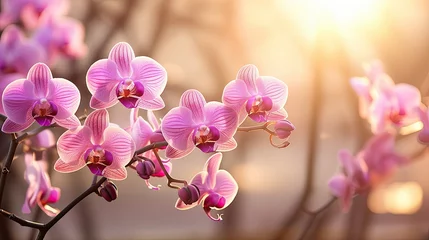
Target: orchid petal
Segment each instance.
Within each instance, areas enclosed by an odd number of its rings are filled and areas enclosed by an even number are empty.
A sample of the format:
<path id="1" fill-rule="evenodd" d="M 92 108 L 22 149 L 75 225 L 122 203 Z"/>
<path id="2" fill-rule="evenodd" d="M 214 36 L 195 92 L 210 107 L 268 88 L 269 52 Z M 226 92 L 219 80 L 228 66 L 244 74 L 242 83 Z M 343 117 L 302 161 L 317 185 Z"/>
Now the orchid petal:
<path id="1" fill-rule="evenodd" d="M 244 108 L 246 102 L 252 95 L 250 94 L 244 81 L 240 80 L 233 80 L 226 85 L 223 91 L 222 100 L 223 103 L 228 106 L 233 108 L 234 110 L 239 111 Z"/>
<path id="2" fill-rule="evenodd" d="M 238 124 L 238 117 L 236 112 L 232 108 L 228 107 L 221 103 L 217 102 L 210 102 L 206 104 L 204 109 L 207 123 L 208 125 L 213 126 L 217 128 L 221 134 L 220 139 L 219 137 L 218 143 L 222 143 L 228 141 L 236 133 Z"/>
<path id="3" fill-rule="evenodd" d="M 267 117 L 268 120 L 272 121 L 276 121 L 286 119 L 288 117 L 288 113 L 287 112 L 284 108 L 280 108 L 279 110 L 272 112 L 269 113 Z"/>
<path id="4" fill-rule="evenodd" d="M 81 97 L 78 88 L 71 82 L 65 79 L 59 78 L 55 78 L 50 81 L 51 83 L 50 85 L 49 96 L 46 98 L 56 104 L 58 111 L 55 117 L 57 119 L 63 119 L 68 118 L 74 114 L 77 110 L 79 106 Z"/>
<path id="5" fill-rule="evenodd" d="M 262 96 L 269 97 L 272 101 L 273 105 L 272 107 L 272 111 L 276 111 L 281 108 L 285 106 L 288 96 L 288 88 L 286 84 L 282 81 L 276 78 L 267 76 L 262 76 L 256 80 L 256 84 L 258 91 L 258 93 L 262 95 Z"/>
<path id="6" fill-rule="evenodd" d="M 193 151 L 194 147 L 185 149 L 186 150 L 179 150 L 174 148 L 169 145 L 168 145 L 165 153 L 166 157 L 173 159 L 177 159 L 182 158 L 188 155 Z"/>
<path id="7" fill-rule="evenodd" d="M 217 145 L 217 149 L 215 150 L 220 151 L 229 151 L 233 150 L 237 147 L 237 143 L 235 139 L 234 138 L 230 138 L 228 141 L 221 143 Z"/>
<path id="8" fill-rule="evenodd" d="M 172 109 L 166 114 L 161 123 L 161 127 L 164 137 L 169 144 L 174 148 L 181 150 L 185 150 L 193 147 L 194 145 L 190 136 L 193 130 L 194 123 L 192 119 L 192 112 L 188 108 L 182 107 L 177 107 Z"/>
<path id="9" fill-rule="evenodd" d="M 417 107 L 420 106 L 421 100 L 421 95 L 419 90 L 415 87 L 411 85 L 407 84 L 397 84 L 394 89 L 397 97 L 398 98 L 398 102 L 401 109 L 406 109 L 407 111 L 411 111 Z"/>
<path id="10" fill-rule="evenodd" d="M 108 151 L 112 154 L 114 159 L 112 165 L 108 166 L 109 172 L 113 170 L 113 174 L 122 174 L 119 172 L 114 172 L 114 169 L 118 169 L 125 166 L 131 159 L 135 151 L 135 146 L 134 142 L 129 134 L 124 130 L 118 127 L 111 126 L 107 128 L 104 132 L 104 137 L 105 141 L 101 145 L 104 150 Z"/>
<path id="11" fill-rule="evenodd" d="M 370 83 L 368 78 L 364 77 L 355 77 L 350 79 L 350 83 L 353 89 L 357 94 L 359 96 L 361 96 L 365 98 L 370 98 Z"/>
<path id="12" fill-rule="evenodd" d="M 22 79 L 24 76 L 20 74 L 16 73 L 14 73 L 10 74 L 2 75 L 0 78 L 0 114 L 6 115 L 5 114 L 3 106 L 1 99 L 2 99 L 3 93 L 6 87 L 12 82 L 18 79 Z"/>
<path id="13" fill-rule="evenodd" d="M 87 165 L 83 159 L 84 158 L 77 160 L 79 161 L 71 162 L 65 162 L 60 158 L 55 162 L 54 169 L 58 172 L 65 173 L 69 173 L 77 171 L 81 169 Z"/>
<path id="14" fill-rule="evenodd" d="M 59 137 L 57 147 L 58 153 L 61 160 L 68 164 L 77 165 L 77 162 L 81 160 L 85 151 L 92 146 L 90 141 L 91 137 L 91 130 L 87 127 L 79 127 L 72 130 L 68 130 Z"/>
<path id="15" fill-rule="evenodd" d="M 73 129 L 77 127 L 81 126 L 80 120 L 74 115 L 73 115 L 69 117 L 64 119 L 55 119 L 55 122 L 60 126 L 67 129 Z"/>
<path id="16" fill-rule="evenodd" d="M 202 123 L 204 120 L 204 112 L 206 101 L 204 97 L 199 91 L 192 89 L 191 89 L 184 92 L 181 97 L 179 106 L 188 108 L 192 113 L 192 119 L 193 119 L 195 123 Z"/>
<path id="17" fill-rule="evenodd" d="M 155 97 L 155 98 L 151 100 L 147 100 L 141 99 L 138 104 L 138 107 L 143 109 L 150 110 L 159 110 L 165 107 L 165 104 L 162 98 L 160 97 Z"/>
<path id="18" fill-rule="evenodd" d="M 108 102 L 104 102 L 99 100 L 93 96 L 92 96 L 90 100 L 90 107 L 94 109 L 102 109 L 109 108 L 116 104 L 118 101 L 118 99 L 116 98 L 112 99 Z"/>
<path id="19" fill-rule="evenodd" d="M 113 168 L 109 166 L 110 167 L 106 167 L 102 174 L 103 174 L 103 176 L 109 179 L 116 180 L 123 180 L 127 178 L 127 171 L 125 167 L 115 168 Z"/>
<path id="20" fill-rule="evenodd" d="M 167 73 L 165 69 L 157 62 L 151 58 L 147 57 L 137 57 L 131 62 L 131 66 L 133 70 L 132 79 L 134 81 L 141 82 L 144 87 L 144 93 L 142 97 L 143 100 L 151 100 L 155 98 L 155 97 L 159 97 L 164 90 L 166 86 L 167 82 Z"/>
<path id="21" fill-rule="evenodd" d="M 29 80 L 34 84 L 34 90 L 36 94 L 37 97 L 42 98 L 46 97 L 48 93 L 49 85 L 49 81 L 53 78 L 51 72 L 49 68 L 46 64 L 42 63 L 38 63 L 31 67 L 31 68 L 28 73 L 27 78 Z"/>
<path id="22" fill-rule="evenodd" d="M 152 127 L 153 130 L 157 130 L 160 129 L 160 125 L 158 120 L 153 112 L 153 111 L 148 110 L 147 113 L 148 122 L 149 122 Z"/>
<path id="23" fill-rule="evenodd" d="M 3 93 L 2 102 L 4 110 L 8 118 L 14 122 L 19 124 L 28 123 L 30 117 L 32 119 L 31 113 L 33 105 L 36 100 L 34 93 L 34 87 L 33 83 L 24 79 L 19 79 L 9 84 L 5 89 Z"/>
<path id="24" fill-rule="evenodd" d="M 256 94 L 257 90 L 256 81 L 259 76 L 259 72 L 256 66 L 252 64 L 248 64 L 240 68 L 237 74 L 236 79 L 239 80 L 243 80 L 250 94 Z"/>
<path id="25" fill-rule="evenodd" d="M 203 169 L 208 173 L 206 182 L 206 186 L 210 189 L 213 189 L 216 184 L 216 175 L 219 169 L 222 158 L 222 153 L 218 153 L 214 154 L 207 160 Z"/>
<path id="26" fill-rule="evenodd" d="M 31 126 L 34 121 L 34 119 L 30 118 L 27 121 L 22 124 L 20 124 L 16 123 L 9 119 L 6 119 L 2 126 L 2 131 L 5 133 L 13 133 L 22 131 L 26 129 Z"/>
<path id="27" fill-rule="evenodd" d="M 104 138 L 103 134 L 105 130 L 109 125 L 109 115 L 107 110 L 105 109 L 100 109 L 94 111 L 88 115 L 85 121 L 84 126 L 90 127 L 88 128 L 92 130 L 92 139 L 91 139 L 93 144 L 98 145 L 102 143 L 104 139 Z"/>
<path id="28" fill-rule="evenodd" d="M 348 179 L 343 175 L 337 175 L 333 177 L 329 181 L 328 185 L 332 193 L 339 198 L 340 198 L 342 206 L 343 211 L 346 212 L 350 209 L 352 197 L 353 197 L 354 191 L 352 184 L 349 179 Z"/>
<path id="29" fill-rule="evenodd" d="M 131 75 L 131 63 L 135 56 L 134 52 L 132 48 L 128 43 L 124 42 L 119 42 L 112 48 L 109 54 L 108 59 L 114 62 L 117 66 L 118 71 L 120 75 L 124 78 L 130 77 Z"/>
<path id="30" fill-rule="evenodd" d="M 219 170 L 216 175 L 216 184 L 214 187 L 214 191 L 224 197 L 226 201 L 224 206 L 218 210 L 225 208 L 231 204 L 237 194 L 238 190 L 238 185 L 236 181 L 229 172 L 228 172 L 224 170 Z"/>
<path id="31" fill-rule="evenodd" d="M 102 102 L 111 102 L 117 99 L 116 90 L 116 85 L 122 80 L 118 74 L 117 68 L 116 64 L 112 61 L 107 59 L 98 60 L 98 61 L 91 65 L 87 73 L 86 79 L 86 83 L 89 90 L 93 97 Z"/>
<path id="32" fill-rule="evenodd" d="M 137 149 L 139 149 L 145 146 L 149 143 L 151 135 L 152 135 L 153 131 L 150 125 L 141 117 L 139 117 L 133 126 L 131 131 L 131 135 L 135 143 Z"/>

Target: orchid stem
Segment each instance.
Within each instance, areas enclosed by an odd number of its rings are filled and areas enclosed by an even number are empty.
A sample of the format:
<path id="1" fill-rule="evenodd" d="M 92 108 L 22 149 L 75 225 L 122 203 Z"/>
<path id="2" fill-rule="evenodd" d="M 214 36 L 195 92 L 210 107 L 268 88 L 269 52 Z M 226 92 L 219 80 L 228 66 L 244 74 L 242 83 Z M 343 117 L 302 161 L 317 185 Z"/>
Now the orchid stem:
<path id="1" fill-rule="evenodd" d="M 1 214 L 11 220 L 16 222 L 22 226 L 27 227 L 38 229 L 40 229 L 44 228 L 44 224 L 27 220 L 19 217 L 14 214 L 9 212 L 2 209 L 0 209 L 0 214 Z"/>
<path id="2" fill-rule="evenodd" d="M 181 187 L 174 185 L 170 184 L 173 183 L 181 183 L 185 185 L 185 186 L 187 185 L 187 181 L 183 180 L 179 180 L 174 178 L 170 176 L 168 172 L 165 168 L 161 159 L 156 149 L 153 149 L 153 151 L 159 163 L 161 168 L 168 180 L 168 184 L 167 185 L 171 188 L 178 189 L 182 188 Z"/>
<path id="3" fill-rule="evenodd" d="M 276 135 L 274 134 L 276 133 L 267 128 L 271 124 L 268 122 L 264 124 L 263 125 L 247 127 L 239 127 L 238 126 L 237 131 L 248 132 L 260 130 L 263 130 L 272 135 Z"/>
<path id="4" fill-rule="evenodd" d="M 135 155 L 138 155 L 150 150 L 157 148 L 163 147 L 168 145 L 169 144 L 165 141 L 161 142 L 156 142 L 148 145 L 140 149 L 135 152 Z"/>
<path id="5" fill-rule="evenodd" d="M 321 213 L 323 212 L 331 206 L 337 199 L 336 197 L 332 197 L 330 200 L 318 209 L 314 211 L 311 211 L 307 209 L 302 209 L 303 211 L 304 212 L 310 215 L 310 217 L 311 217 L 304 230 L 298 239 L 301 240 L 305 239 L 306 234 L 308 233 L 315 221 L 317 216 Z"/>
<path id="6" fill-rule="evenodd" d="M 9 174 L 11 165 L 14 158 L 17 147 L 19 143 L 19 141 L 17 141 L 17 137 L 16 134 L 11 134 L 11 140 L 9 150 L 4 164 L 2 168 L 0 180 L 0 207 L 1 209 L 5 185 L 6 185 L 7 175 Z"/>

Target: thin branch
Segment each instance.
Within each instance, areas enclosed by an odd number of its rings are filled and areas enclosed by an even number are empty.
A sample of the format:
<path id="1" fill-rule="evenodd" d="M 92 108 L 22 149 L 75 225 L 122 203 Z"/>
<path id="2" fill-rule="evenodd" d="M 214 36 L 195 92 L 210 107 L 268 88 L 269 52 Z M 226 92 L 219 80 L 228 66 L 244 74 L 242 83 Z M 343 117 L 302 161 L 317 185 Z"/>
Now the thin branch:
<path id="1" fill-rule="evenodd" d="M 41 229 L 45 227 L 45 225 L 41 223 L 30 221 L 19 217 L 14 214 L 9 212 L 2 209 L 0 209 L 0 214 L 21 225 L 21 226 L 33 228 L 37 229 Z"/>
<path id="2" fill-rule="evenodd" d="M 11 138 L 10 145 L 7 157 L 6 156 L 6 160 L 2 168 L 0 180 L 0 207 L 1 209 L 5 185 L 6 183 L 8 173 L 9 175 L 11 165 L 14 157 L 15 155 L 16 149 L 19 143 L 17 140 L 17 138 L 16 134 L 11 134 Z"/>
<path id="3" fill-rule="evenodd" d="M 271 124 L 268 122 L 264 124 L 263 125 L 247 127 L 239 127 L 238 126 L 237 131 L 248 132 L 260 130 L 263 130 L 272 135 L 276 135 L 275 132 L 272 131 L 267 127 Z"/>
<path id="4" fill-rule="evenodd" d="M 305 208 L 301 209 L 304 210 L 302 211 L 310 215 L 316 215 L 330 207 L 337 199 L 337 197 L 333 196 L 330 200 L 318 209 L 314 211 L 311 211 Z"/>
<path id="5" fill-rule="evenodd" d="M 163 147 L 168 145 L 169 144 L 165 141 L 161 142 L 156 142 L 148 145 L 140 149 L 135 152 L 135 155 L 138 155 L 150 150 L 157 148 Z"/>
<path id="6" fill-rule="evenodd" d="M 317 216 L 321 213 L 322 213 L 332 205 L 337 199 L 336 197 L 332 197 L 330 200 L 321 207 L 318 209 L 314 211 L 310 211 L 304 208 L 305 209 L 302 209 L 304 212 L 310 215 L 310 219 L 303 231 L 298 239 L 301 240 L 305 239 L 305 237 L 311 228 L 315 221 Z"/>
<path id="7" fill-rule="evenodd" d="M 168 187 L 176 189 L 180 189 L 181 187 L 174 185 L 170 184 L 173 183 L 181 183 L 185 185 L 185 186 L 187 185 L 187 181 L 183 180 L 179 180 L 172 177 L 170 175 L 166 169 L 161 159 L 158 154 L 157 150 L 155 149 L 153 149 L 153 151 L 158 161 L 161 168 L 168 180 Z"/>

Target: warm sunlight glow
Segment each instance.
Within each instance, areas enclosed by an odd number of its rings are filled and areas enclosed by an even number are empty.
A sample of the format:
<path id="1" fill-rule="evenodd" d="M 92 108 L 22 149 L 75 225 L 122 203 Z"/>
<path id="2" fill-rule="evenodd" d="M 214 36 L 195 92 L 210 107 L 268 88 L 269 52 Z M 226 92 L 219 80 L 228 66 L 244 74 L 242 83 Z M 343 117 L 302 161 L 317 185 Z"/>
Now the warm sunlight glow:
<path id="1" fill-rule="evenodd" d="M 401 135 L 406 135 L 414 133 L 420 131 L 423 127 L 423 123 L 419 121 L 417 122 L 416 122 L 407 126 L 401 128 L 399 132 L 400 132 Z"/>
<path id="2" fill-rule="evenodd" d="M 405 183 L 395 183 L 389 186 L 384 197 L 385 206 L 388 211 L 393 214 L 412 214 L 416 212 L 421 208 L 423 197 L 423 192 L 421 187 L 418 183 L 414 182 L 407 182 Z"/>
<path id="3" fill-rule="evenodd" d="M 385 187 L 379 187 L 374 189 L 369 193 L 368 200 L 367 204 L 369 209 L 374 213 L 378 214 L 382 214 L 387 213 L 387 210 L 384 203 L 384 198 L 387 192 Z"/>

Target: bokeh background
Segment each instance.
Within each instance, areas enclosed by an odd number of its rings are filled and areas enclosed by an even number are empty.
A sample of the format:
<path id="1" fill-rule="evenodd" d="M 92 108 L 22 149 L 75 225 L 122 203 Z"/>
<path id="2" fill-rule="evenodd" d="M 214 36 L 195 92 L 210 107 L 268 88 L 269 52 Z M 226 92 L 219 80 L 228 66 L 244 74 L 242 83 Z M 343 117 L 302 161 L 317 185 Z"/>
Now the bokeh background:
<path id="1" fill-rule="evenodd" d="M 297 239 L 311 218 L 301 208 L 317 209 L 331 199 L 327 182 L 338 170 L 337 151 L 345 147 L 355 153 L 371 135 L 367 123 L 361 120 L 357 111 L 357 98 L 349 84 L 350 77 L 365 75 L 361 64 L 378 58 L 383 62 L 387 73 L 397 82 L 410 83 L 420 88 L 424 97 L 428 95 L 429 87 L 426 79 L 429 69 L 429 1 L 422 0 L 180 0 L 72 0 L 70 16 L 84 22 L 89 53 L 80 60 L 61 60 L 53 66 L 54 75 L 72 80 L 80 89 L 83 97 L 78 115 L 90 110 L 88 104 L 90 96 L 85 84 L 86 71 L 93 62 L 101 58 L 106 58 L 112 46 L 119 41 L 127 41 L 132 45 L 137 55 L 151 56 L 168 70 L 168 85 L 162 96 L 166 103 L 166 108 L 155 113 L 159 118 L 177 104 L 181 94 L 187 89 L 194 88 L 202 92 L 208 100 L 220 100 L 224 86 L 233 79 L 241 66 L 252 63 L 259 67 L 260 74 L 274 76 L 284 81 L 289 87 L 289 96 L 286 108 L 296 128 L 291 137 L 291 145 L 283 150 L 271 146 L 267 135 L 263 132 L 237 133 L 238 149 L 224 154 L 222 168 L 229 170 L 240 185 L 239 192 L 233 204 L 223 211 L 224 222 L 211 222 L 199 207 L 184 212 L 173 208 L 178 192 L 168 188 L 163 180 L 152 181 L 164 186 L 160 191 L 152 191 L 146 188 L 144 181 L 130 171 L 128 179 L 117 183 L 120 198 L 110 203 L 95 195 L 88 197 L 51 229 L 45 239 L 86 239 L 91 240 L 136 239 Z M 412 164 L 400 169 L 392 178 L 368 195 L 355 197 L 351 212 L 345 214 L 340 211 L 339 204 L 335 203 L 317 217 L 305 239 L 365 239 L 408 240 L 429 238 L 429 184 L 428 177 L 429 161 L 423 146 L 417 144 L 415 133 L 398 138 L 396 150 L 415 159 Z M 92 179 L 90 171 L 81 171 L 70 174 L 51 173 L 53 185 L 62 188 L 62 199 L 56 206 L 62 208 L 89 186 Z M 26 188 L 23 177 L 24 165 L 19 158 L 14 164 L 6 190 L 6 209 L 19 215 Z M 208 156 L 195 150 L 190 156 L 173 162 L 173 176 L 188 180 L 201 169 Z M 30 239 L 35 233 L 4 218 L 0 218 L 0 239 Z M 112 121 L 124 127 L 128 124 L 128 112 L 119 105 L 110 110 Z M 48 218 L 36 210 L 25 218 L 47 222 Z M 2 138 L 1 149 L 7 149 L 7 138 Z M 51 160 L 56 160 L 56 153 L 52 152 Z M 64 130 L 56 129 L 57 137 Z"/>

